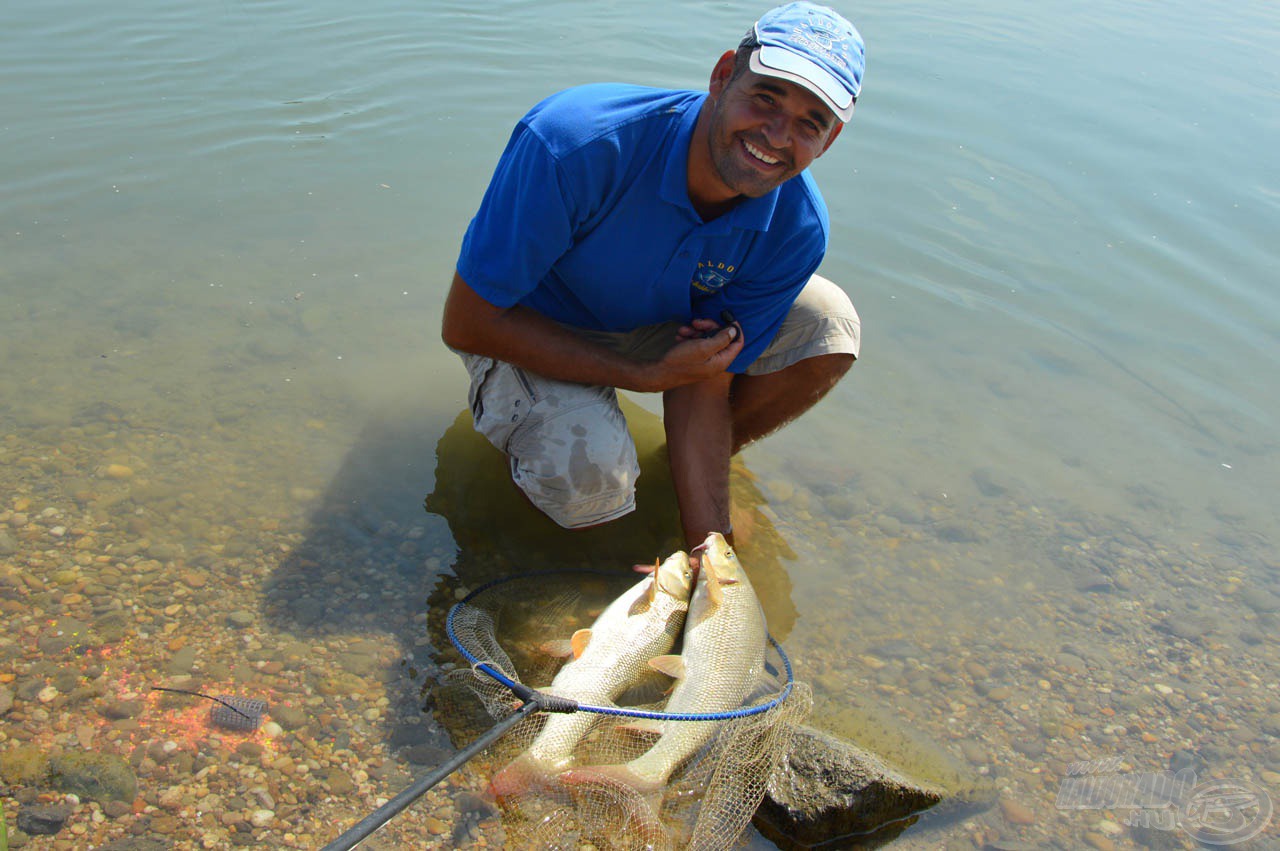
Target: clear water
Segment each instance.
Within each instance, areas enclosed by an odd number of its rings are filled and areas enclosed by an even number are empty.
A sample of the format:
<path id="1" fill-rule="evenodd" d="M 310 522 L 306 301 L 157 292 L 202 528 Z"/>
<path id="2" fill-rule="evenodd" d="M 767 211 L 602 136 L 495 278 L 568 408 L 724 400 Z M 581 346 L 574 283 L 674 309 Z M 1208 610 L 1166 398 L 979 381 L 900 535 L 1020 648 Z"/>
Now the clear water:
<path id="1" fill-rule="evenodd" d="M 997 739 L 982 766 L 1008 795 L 1042 809 L 1034 826 L 1002 821 L 1001 811 L 920 837 L 1081 836 L 1094 822 L 1052 811 L 1054 786 L 1033 780 L 1065 759 L 1128 755 L 1135 765 L 1160 766 L 1175 749 L 1201 750 L 1220 774 L 1255 779 L 1280 767 L 1259 730 L 1277 707 L 1272 594 L 1280 593 L 1275 482 L 1280 480 L 1280 301 L 1272 243 L 1280 209 L 1280 16 L 1269 3 L 871 3 L 847 11 L 868 40 L 869 71 L 854 123 L 814 169 L 832 212 L 833 240 L 823 272 L 847 288 L 864 319 L 863 360 L 815 413 L 746 453 L 738 491 L 762 532 L 742 547 L 771 588 L 770 617 L 819 691 L 838 704 L 875 690 L 898 720 L 951 750 L 1005 722 L 1049 749 L 1031 758 Z M 11 567 L 29 572 L 65 564 L 76 525 L 98 531 L 98 547 L 169 542 L 168 570 L 218 566 L 230 551 L 258 567 L 234 586 L 237 607 L 263 612 L 248 641 L 375 634 L 411 654 L 435 578 L 497 554 L 488 571 L 574 560 L 585 550 L 616 561 L 650 559 L 669 537 L 667 506 L 588 546 L 547 534 L 509 498 L 486 453 L 454 425 L 465 401 L 464 371 L 438 340 L 439 313 L 460 238 L 513 123 L 531 103 L 564 85 L 606 79 L 695 88 L 761 9 L 730 4 L 367 2 L 19 2 L 7 4 L 0 48 L 0 446 L 11 516 L 56 508 L 72 535 L 57 542 L 15 526 Z M 1167 713 L 1185 721 L 1213 704 L 1219 725 L 1159 732 L 1157 743 L 1067 720 L 1075 737 L 1038 724 L 1100 694 L 1147 693 L 1176 675 L 1187 702 Z M 319 624 L 297 617 L 285 588 L 309 582 L 302 553 L 362 566 Z M 477 515 L 421 510 L 450 450 Z M 214 600 L 168 632 L 238 648 Z M 1025 709 L 976 694 L 963 663 L 994 669 L 993 683 L 1027 689 Z M 1063 648 L 1099 653 L 1085 674 L 1051 677 Z M 412 713 L 418 683 L 399 684 L 390 703 Z M 1197 636 L 1171 634 L 1170 620 L 1209 626 Z M 60 616 L 58 596 L 40 599 L 40 618 Z M 367 807 L 358 799 L 333 817 L 357 819 Z M 106 475 L 113 462 L 134 471 L 127 481 Z"/>

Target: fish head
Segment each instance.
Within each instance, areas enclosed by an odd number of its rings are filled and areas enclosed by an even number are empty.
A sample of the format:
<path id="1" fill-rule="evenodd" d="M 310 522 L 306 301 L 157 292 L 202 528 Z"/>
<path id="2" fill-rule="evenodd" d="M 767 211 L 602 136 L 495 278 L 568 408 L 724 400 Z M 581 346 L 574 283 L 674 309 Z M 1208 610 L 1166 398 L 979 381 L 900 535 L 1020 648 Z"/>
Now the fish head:
<path id="1" fill-rule="evenodd" d="M 713 602 L 718 604 L 726 587 L 747 582 L 746 574 L 733 549 L 720 532 L 711 532 L 700 546 L 694 550 L 699 555 L 700 573 Z"/>
<path id="2" fill-rule="evenodd" d="M 659 594 L 664 594 L 679 602 L 688 602 L 694 585 L 694 574 L 688 555 L 683 551 L 677 551 L 667 558 L 654 572 L 651 594 L 655 600 Z"/>

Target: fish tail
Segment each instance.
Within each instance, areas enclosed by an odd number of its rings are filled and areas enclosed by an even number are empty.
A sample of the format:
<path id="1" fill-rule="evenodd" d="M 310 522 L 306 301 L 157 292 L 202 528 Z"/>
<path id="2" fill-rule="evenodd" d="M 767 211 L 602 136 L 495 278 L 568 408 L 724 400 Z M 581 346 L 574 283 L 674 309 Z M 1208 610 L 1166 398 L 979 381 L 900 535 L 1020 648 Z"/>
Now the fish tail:
<path id="1" fill-rule="evenodd" d="M 638 838 L 644 847 L 660 848 L 666 845 L 667 834 L 660 819 L 660 815 L 665 784 L 643 776 L 628 765 L 616 764 L 585 767 L 563 772 L 557 777 L 577 806 L 598 810 L 603 808 L 612 812 L 618 823 L 617 827 Z"/>

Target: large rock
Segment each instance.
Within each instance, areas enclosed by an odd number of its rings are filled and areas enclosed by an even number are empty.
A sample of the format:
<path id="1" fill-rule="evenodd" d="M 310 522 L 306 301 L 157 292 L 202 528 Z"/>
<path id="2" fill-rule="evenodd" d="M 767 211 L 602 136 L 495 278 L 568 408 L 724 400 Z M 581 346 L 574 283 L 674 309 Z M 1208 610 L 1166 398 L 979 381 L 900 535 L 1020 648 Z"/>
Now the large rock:
<path id="1" fill-rule="evenodd" d="M 842 738 L 808 726 L 798 726 L 790 750 L 770 779 L 764 799 L 753 817 L 756 828 L 785 851 L 816 847 L 839 848 L 843 847 L 872 848 L 888 843 L 928 811 L 943 819 L 989 807 L 995 797 L 970 788 L 954 789 L 914 778 L 892 766 L 879 757 Z"/>
<path id="2" fill-rule="evenodd" d="M 15 786 L 40 786 L 46 782 L 48 775 L 48 757 L 41 748 L 30 745 L 22 745 L 7 751 L 0 752 L 0 780 Z"/>
<path id="3" fill-rule="evenodd" d="M 126 761 L 117 756 L 90 752 L 75 752 L 49 758 L 49 784 L 61 791 L 75 794 L 83 799 L 90 799 L 104 803 L 112 801 L 132 802 L 137 794 L 136 776 Z"/>
<path id="4" fill-rule="evenodd" d="M 71 814 L 71 808 L 64 804 L 53 804 L 51 805 L 29 805 L 22 807 L 18 814 L 17 823 L 19 830 L 31 835 L 54 835 L 61 831 Z"/>
<path id="5" fill-rule="evenodd" d="M 852 743 L 810 727 L 801 727 L 795 731 L 792 747 L 770 779 L 764 799 L 755 813 L 755 824 L 762 833 L 784 849 L 809 848 L 854 834 L 887 842 L 916 820 L 919 814 L 938 804 L 945 796 L 944 789 L 913 780 Z"/>

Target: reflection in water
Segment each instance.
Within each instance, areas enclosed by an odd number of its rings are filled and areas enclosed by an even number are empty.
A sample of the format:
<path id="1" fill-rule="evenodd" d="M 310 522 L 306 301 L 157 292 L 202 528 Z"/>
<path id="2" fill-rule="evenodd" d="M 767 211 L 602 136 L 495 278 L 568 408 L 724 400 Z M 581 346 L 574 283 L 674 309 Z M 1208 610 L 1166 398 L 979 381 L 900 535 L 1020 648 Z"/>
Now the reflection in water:
<path id="1" fill-rule="evenodd" d="M 472 428 L 470 413 L 463 411 L 441 438 L 437 448 L 436 485 L 425 501 L 427 513 L 445 518 L 458 548 L 453 573 L 466 589 L 519 572 L 579 568 L 624 571 L 684 547 L 660 418 L 623 400 L 623 408 L 637 445 L 641 471 L 637 486 L 637 510 L 604 526 L 582 530 L 564 530 L 532 506 L 511 481 L 505 457 Z M 790 580 L 783 563 L 795 556 L 761 509 L 766 501 L 744 466 L 735 462 L 731 484 L 739 553 L 764 607 L 771 632 L 781 640 L 791 631 L 796 619 Z"/>

